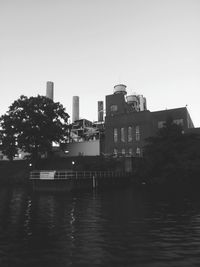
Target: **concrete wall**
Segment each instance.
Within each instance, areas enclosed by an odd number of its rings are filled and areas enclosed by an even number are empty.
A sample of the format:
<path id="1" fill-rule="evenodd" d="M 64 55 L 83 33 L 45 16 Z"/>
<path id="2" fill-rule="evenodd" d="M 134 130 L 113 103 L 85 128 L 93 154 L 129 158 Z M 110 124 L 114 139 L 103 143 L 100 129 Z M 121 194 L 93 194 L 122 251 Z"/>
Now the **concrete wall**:
<path id="1" fill-rule="evenodd" d="M 65 154 L 68 156 L 96 156 L 100 155 L 100 144 L 99 140 L 93 140 L 95 141 L 91 141 L 79 142 L 69 143 L 66 148 L 66 152 L 67 151 L 69 152 Z"/>

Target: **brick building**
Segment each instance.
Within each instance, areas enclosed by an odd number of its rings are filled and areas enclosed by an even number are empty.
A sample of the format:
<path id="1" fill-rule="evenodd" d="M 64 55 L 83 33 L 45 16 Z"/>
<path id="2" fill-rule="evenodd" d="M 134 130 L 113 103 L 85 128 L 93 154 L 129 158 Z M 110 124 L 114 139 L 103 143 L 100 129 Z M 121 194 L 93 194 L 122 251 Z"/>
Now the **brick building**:
<path id="1" fill-rule="evenodd" d="M 135 156 L 142 157 L 145 139 L 151 136 L 155 136 L 159 128 L 163 127 L 164 124 L 168 118 L 172 118 L 174 122 L 182 126 L 184 131 L 194 127 L 194 126 L 186 107 L 153 112 L 147 111 L 146 99 L 141 95 L 136 95 L 126 96 L 126 86 L 121 84 L 114 87 L 114 94 L 106 96 L 106 106 L 105 129 L 105 155 Z"/>

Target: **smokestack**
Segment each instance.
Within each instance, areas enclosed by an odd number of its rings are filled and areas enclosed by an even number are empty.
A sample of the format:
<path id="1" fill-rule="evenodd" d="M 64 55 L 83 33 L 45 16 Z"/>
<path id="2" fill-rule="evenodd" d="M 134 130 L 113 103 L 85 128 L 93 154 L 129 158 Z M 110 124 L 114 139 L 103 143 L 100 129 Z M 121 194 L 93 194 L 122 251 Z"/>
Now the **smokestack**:
<path id="1" fill-rule="evenodd" d="M 72 105 L 73 103 L 72 108 L 72 123 L 77 120 L 79 120 L 79 96 L 73 96 L 73 100 L 72 100 L 73 102 Z"/>
<path id="2" fill-rule="evenodd" d="M 103 113 L 104 115 L 103 108 L 103 101 L 98 101 L 98 121 L 101 122 L 103 121 Z"/>
<path id="3" fill-rule="evenodd" d="M 47 81 L 46 86 L 46 97 L 51 99 L 52 101 L 54 97 L 54 95 L 53 97 L 54 93 L 54 83 L 50 81 Z"/>

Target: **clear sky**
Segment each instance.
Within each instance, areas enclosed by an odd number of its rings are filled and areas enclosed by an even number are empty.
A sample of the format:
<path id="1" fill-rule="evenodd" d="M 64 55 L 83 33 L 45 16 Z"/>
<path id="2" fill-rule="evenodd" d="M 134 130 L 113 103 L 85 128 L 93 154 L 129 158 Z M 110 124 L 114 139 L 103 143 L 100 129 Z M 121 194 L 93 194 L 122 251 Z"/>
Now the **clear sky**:
<path id="1" fill-rule="evenodd" d="M 46 94 L 46 81 L 53 81 L 55 87 L 54 100 L 62 103 L 71 117 L 72 96 L 77 94 L 80 98 L 80 117 L 92 120 L 97 120 L 97 100 L 105 100 L 105 95 L 113 94 L 113 86 L 119 83 L 127 84 L 127 90 L 129 94 L 136 92 L 144 95 L 147 99 L 147 108 L 152 111 L 187 106 L 195 126 L 200 128 L 200 11 L 200 0 L 0 0 L 0 84 L 1 96 L 0 115 L 4 114 L 12 102 L 21 95 L 34 96 Z"/>

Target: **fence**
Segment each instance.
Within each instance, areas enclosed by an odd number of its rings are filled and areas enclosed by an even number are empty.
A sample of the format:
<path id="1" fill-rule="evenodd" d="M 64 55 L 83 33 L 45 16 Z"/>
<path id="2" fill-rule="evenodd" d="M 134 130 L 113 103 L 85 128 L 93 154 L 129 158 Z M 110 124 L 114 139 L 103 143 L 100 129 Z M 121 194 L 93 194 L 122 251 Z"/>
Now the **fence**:
<path id="1" fill-rule="evenodd" d="M 86 179 L 98 178 L 125 177 L 130 176 L 130 173 L 121 172 L 107 171 L 63 171 L 41 170 L 37 170 L 39 171 L 34 171 L 30 172 L 30 180 L 39 180 L 37 179 L 44 180 L 58 180 L 77 179 Z"/>

